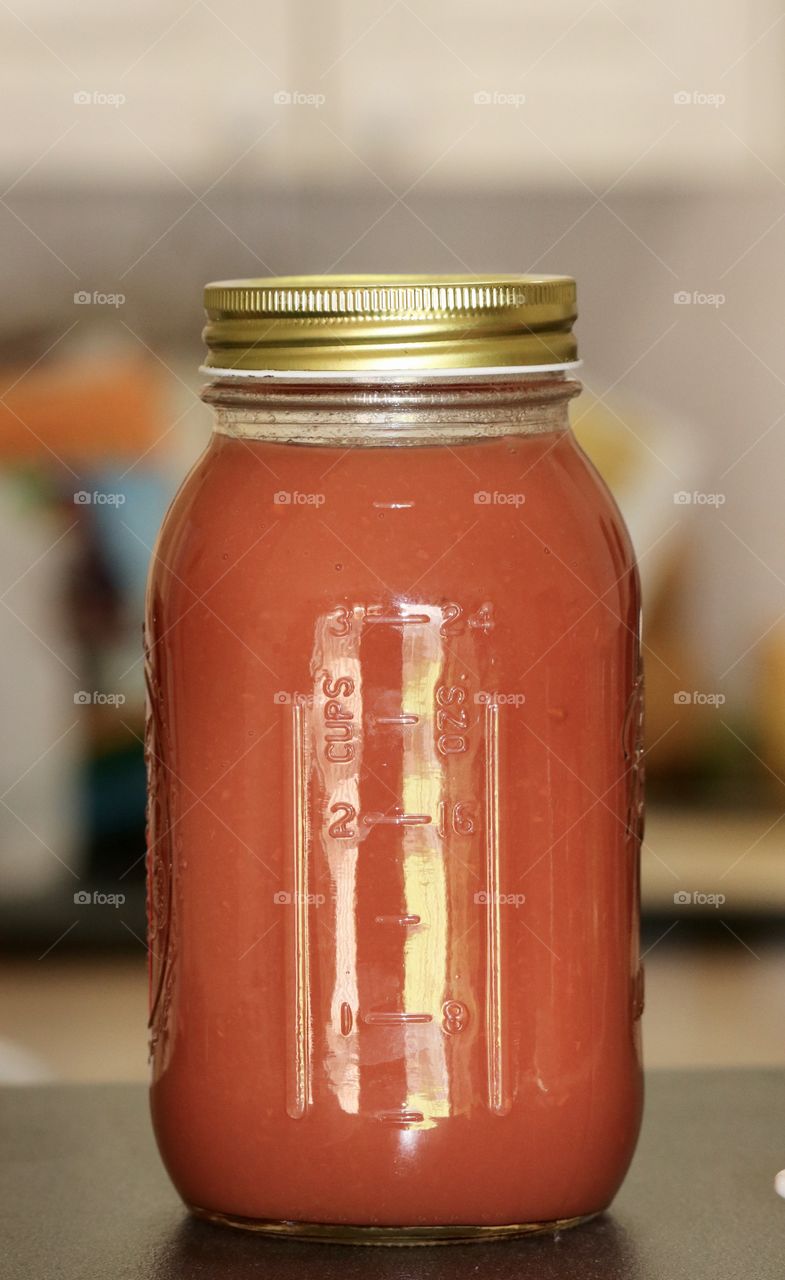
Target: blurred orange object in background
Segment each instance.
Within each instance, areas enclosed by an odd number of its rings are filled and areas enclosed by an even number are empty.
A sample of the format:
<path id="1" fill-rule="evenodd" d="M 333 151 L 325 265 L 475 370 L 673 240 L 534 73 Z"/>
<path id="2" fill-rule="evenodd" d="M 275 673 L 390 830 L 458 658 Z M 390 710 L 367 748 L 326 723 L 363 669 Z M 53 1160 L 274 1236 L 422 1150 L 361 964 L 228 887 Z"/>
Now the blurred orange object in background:
<path id="1" fill-rule="evenodd" d="M 171 380 L 152 361 L 132 355 L 78 353 L 29 369 L 8 367 L 0 371 L 0 458 L 26 461 L 48 455 L 52 460 L 71 461 L 137 456 L 153 449 L 166 428 L 166 409 Z"/>

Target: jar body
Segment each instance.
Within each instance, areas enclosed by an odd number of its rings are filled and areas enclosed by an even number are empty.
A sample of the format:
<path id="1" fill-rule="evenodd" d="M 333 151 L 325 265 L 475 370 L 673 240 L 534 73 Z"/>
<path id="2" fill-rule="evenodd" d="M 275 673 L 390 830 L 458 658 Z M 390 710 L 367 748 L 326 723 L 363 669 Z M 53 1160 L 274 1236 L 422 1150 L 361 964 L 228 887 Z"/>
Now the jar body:
<path id="1" fill-rule="evenodd" d="M 158 1144 L 173 1181 L 189 1206 L 210 1216 L 302 1230 L 460 1236 L 580 1218 L 608 1206 L 632 1157 L 640 1116 L 638 885 L 641 762 L 637 576 L 629 541 L 615 506 L 566 426 L 566 403 L 507 421 L 504 407 L 488 411 L 493 427 L 447 436 L 418 409 L 410 439 L 330 439 L 330 431 L 276 436 L 286 416 L 236 409 L 190 474 L 165 521 L 151 573 L 146 633 L 149 691 L 152 1108 Z"/>

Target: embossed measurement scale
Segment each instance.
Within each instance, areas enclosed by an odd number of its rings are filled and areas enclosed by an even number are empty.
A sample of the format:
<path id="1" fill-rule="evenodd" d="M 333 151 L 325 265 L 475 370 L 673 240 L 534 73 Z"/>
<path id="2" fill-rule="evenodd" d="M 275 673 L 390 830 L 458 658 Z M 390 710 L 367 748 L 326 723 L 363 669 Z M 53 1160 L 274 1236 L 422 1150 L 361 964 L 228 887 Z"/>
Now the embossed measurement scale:
<path id="1" fill-rule="evenodd" d="M 313 1065 L 318 1054 L 326 1060 L 332 1091 L 343 1110 L 399 1127 L 427 1127 L 471 1102 L 454 1094 L 459 1081 L 477 1073 L 453 1070 L 453 1055 L 484 1054 L 488 1107 L 497 1113 L 506 1110 L 500 892 L 502 851 L 499 818 L 499 705 L 485 687 L 494 623 L 492 604 L 355 604 L 337 607 L 316 620 L 311 692 L 297 694 L 291 702 L 291 909 L 287 939 L 289 1114 L 300 1118 L 316 1103 Z"/>

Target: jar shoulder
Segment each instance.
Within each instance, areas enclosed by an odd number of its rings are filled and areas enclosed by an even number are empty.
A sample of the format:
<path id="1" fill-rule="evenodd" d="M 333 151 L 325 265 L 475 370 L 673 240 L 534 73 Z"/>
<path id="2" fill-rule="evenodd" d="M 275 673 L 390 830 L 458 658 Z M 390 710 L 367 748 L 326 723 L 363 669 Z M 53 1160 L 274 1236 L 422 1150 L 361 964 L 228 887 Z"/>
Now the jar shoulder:
<path id="1" fill-rule="evenodd" d="M 242 563 L 246 584 L 256 573 L 280 578 L 282 590 L 316 577 L 369 580 L 399 592 L 418 579 L 423 585 L 479 577 L 500 583 L 525 574 L 536 589 L 566 578 L 601 593 L 621 579 L 635 578 L 634 554 L 623 520 L 610 491 L 569 431 L 443 446 L 332 449 L 215 437 L 184 481 L 164 521 L 151 571 L 151 583 L 170 577 L 199 592 Z"/>

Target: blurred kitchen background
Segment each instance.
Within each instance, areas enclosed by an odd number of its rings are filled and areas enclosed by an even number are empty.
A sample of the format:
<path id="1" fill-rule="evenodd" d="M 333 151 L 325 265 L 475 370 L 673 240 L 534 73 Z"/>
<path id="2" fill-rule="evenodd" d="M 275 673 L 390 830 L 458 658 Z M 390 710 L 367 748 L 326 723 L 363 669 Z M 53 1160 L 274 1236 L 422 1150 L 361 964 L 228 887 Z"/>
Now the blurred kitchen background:
<path id="1" fill-rule="evenodd" d="M 651 808 L 643 860 L 647 1063 L 693 1065 L 784 1062 L 785 768 L 785 360 L 782 305 L 785 252 L 785 12 L 778 0 L 665 0 L 647 7 L 629 0 L 411 0 L 138 0 L 107 5 L 94 0 L 16 0 L 0 8 L 3 56 L 0 197 L 0 585 L 2 645 L 0 803 L 0 1078 L 142 1079 L 146 1076 L 141 619 L 146 563 L 164 508 L 209 431 L 209 411 L 198 401 L 202 283 L 212 278 L 325 271 L 555 271 L 577 276 L 586 392 L 573 411 L 577 432 L 616 493 L 639 549 L 646 599 L 647 755 Z"/>

